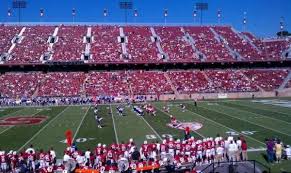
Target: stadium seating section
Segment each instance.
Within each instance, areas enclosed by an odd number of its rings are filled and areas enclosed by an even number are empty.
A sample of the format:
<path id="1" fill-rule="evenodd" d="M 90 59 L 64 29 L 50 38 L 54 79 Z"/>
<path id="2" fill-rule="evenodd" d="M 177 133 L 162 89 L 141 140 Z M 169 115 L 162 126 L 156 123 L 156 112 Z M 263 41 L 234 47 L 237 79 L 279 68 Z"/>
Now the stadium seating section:
<path id="1" fill-rule="evenodd" d="M 268 91 L 273 91 L 279 88 L 290 71 L 286 69 L 257 69 L 255 70 L 211 70 L 199 71 L 195 70 L 189 71 L 185 71 L 181 70 L 164 72 L 160 71 L 127 71 L 105 72 L 99 72 L 93 71 L 88 73 L 80 72 L 57 72 L 43 73 L 39 72 L 23 73 L 5 73 L 0 76 L 0 92 L 3 97 L 18 98 L 37 96 L 48 96 L 52 97 L 57 96 L 110 96 L 149 95 L 174 94 L 175 90 L 181 94 L 202 93 L 233 92 L 252 92 L 261 90 Z M 290 80 L 286 87 L 291 87 Z"/>
<path id="2" fill-rule="evenodd" d="M 257 38 L 249 32 L 239 33 L 229 26 L 188 26 L 184 27 L 172 26 L 163 27 L 159 26 L 154 27 L 146 26 L 107 26 L 103 25 L 93 26 L 66 26 L 62 25 L 58 26 L 8 26 L 0 25 L 0 54 L 9 53 L 12 57 L 1 63 L 12 64 L 17 64 L 42 63 L 40 57 L 49 50 L 52 54 L 51 61 L 67 62 L 76 61 L 81 61 L 82 52 L 83 54 L 87 49 L 91 55 L 90 63 L 118 63 L 129 62 L 152 63 L 162 62 L 160 55 L 163 53 L 169 57 L 165 61 L 172 62 L 226 61 L 237 61 L 239 56 L 239 60 L 250 61 L 277 60 L 282 60 L 281 53 L 290 46 L 289 42 L 281 39 L 269 40 L 262 40 Z M 124 47 L 119 39 L 123 32 L 125 38 L 125 45 Z M 49 37 L 55 36 L 55 42 L 49 44 Z M 85 36 L 91 37 L 90 42 L 85 41 Z M 129 58 L 124 59 L 122 55 L 128 53 Z M 123 28 L 122 33 L 120 28 Z M 234 52 L 238 53 L 235 56 Z"/>

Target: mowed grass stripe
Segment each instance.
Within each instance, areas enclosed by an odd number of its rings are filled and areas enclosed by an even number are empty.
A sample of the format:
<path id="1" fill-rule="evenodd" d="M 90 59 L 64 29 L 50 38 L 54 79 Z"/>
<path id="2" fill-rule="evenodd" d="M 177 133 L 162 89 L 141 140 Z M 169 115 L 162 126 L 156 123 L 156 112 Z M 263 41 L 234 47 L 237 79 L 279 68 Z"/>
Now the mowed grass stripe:
<path id="1" fill-rule="evenodd" d="M 224 117 L 226 116 L 221 117 L 216 115 L 218 114 L 214 113 L 216 112 L 210 111 L 199 106 L 197 110 L 194 105 L 188 104 L 187 103 L 186 109 L 187 109 L 192 112 L 198 116 L 203 118 L 219 126 L 221 126 L 216 129 L 218 132 L 221 128 L 225 128 L 229 130 L 227 131 L 234 132 L 235 132 L 242 136 L 244 136 L 247 138 L 248 146 L 255 148 L 259 148 L 265 146 L 265 144 L 264 142 L 257 139 L 250 135 L 246 135 L 241 132 L 243 131 L 250 130 L 249 128 L 241 127 L 237 127 L 237 125 L 233 124 L 234 123 L 230 121 L 233 119 L 228 119 Z M 221 135 L 224 136 L 228 136 L 226 133 L 225 135 Z"/>
<path id="2" fill-rule="evenodd" d="M 250 106 L 255 106 L 256 108 L 260 108 L 266 110 L 272 111 L 276 110 L 276 112 L 290 116 L 291 114 L 291 108 L 281 106 L 272 104 L 266 104 L 258 102 L 254 102 L 254 100 L 236 100 L 238 101 L 233 101 L 234 103 L 238 102 L 238 103 Z M 269 100 L 273 100 L 273 99 L 268 99 Z M 274 102 L 275 100 L 280 101 L 276 99 L 277 100 L 274 99 Z M 282 101 L 284 100 L 279 100 Z"/>
<path id="3" fill-rule="evenodd" d="M 103 143 L 108 145 L 114 142 L 115 138 L 112 121 L 112 117 L 110 113 L 110 109 L 109 105 L 101 105 L 103 106 L 99 106 L 99 110 L 98 114 L 103 118 L 102 122 L 104 126 L 102 129 L 98 129 L 93 110 L 95 108 L 91 107 L 83 122 L 77 135 L 76 139 L 86 139 L 86 141 L 77 143 L 78 148 L 84 150 L 90 149 L 94 149 L 98 143 Z"/>
<path id="4" fill-rule="evenodd" d="M 182 116 L 186 113 L 182 113 L 179 109 L 178 111 L 178 107 L 171 107 L 170 112 L 171 113 L 164 112 L 162 107 L 164 106 L 161 104 L 156 103 L 155 106 L 158 110 L 157 110 L 159 114 L 157 115 L 159 116 L 161 115 L 164 120 L 162 126 L 168 127 L 166 128 L 168 129 L 172 129 L 172 131 L 174 130 L 180 139 L 182 139 L 184 138 L 184 134 L 183 130 L 174 129 L 166 126 L 169 123 L 171 123 L 170 115 L 172 114 L 176 117 L 178 121 L 183 122 L 190 122 L 193 120 L 187 116 L 186 117 Z M 191 131 L 191 135 L 195 137 L 196 138 L 202 138 L 205 136 L 197 131 L 199 130 L 195 131 L 196 132 Z M 167 130 L 163 133 L 166 133 L 167 135 Z"/>
<path id="5" fill-rule="evenodd" d="M 223 102 L 224 104 L 229 105 L 233 107 L 238 108 L 242 110 L 246 110 L 246 111 L 259 114 L 272 118 L 286 122 L 291 123 L 291 109 L 290 112 L 288 113 L 289 114 L 280 112 L 280 108 L 270 108 L 272 109 L 264 108 L 268 106 L 269 105 L 265 105 L 261 106 L 251 102 L 248 103 L 250 104 L 245 104 L 245 102 Z"/>
<path id="6" fill-rule="evenodd" d="M 66 143 L 60 142 L 65 139 L 65 131 L 69 129 L 73 131 L 73 134 L 76 133 L 78 127 L 83 117 L 88 109 L 88 106 L 74 106 L 72 107 L 68 107 L 61 112 L 44 127 L 38 133 L 38 134 L 33 137 L 30 141 L 26 143 L 25 147 L 30 146 L 28 145 L 32 144 L 37 148 L 47 150 L 51 147 L 53 147 L 57 153 L 63 154 L 62 153 L 66 147 Z"/>
<path id="7" fill-rule="evenodd" d="M 16 113 L 18 113 L 24 109 L 26 108 L 22 108 L 16 107 L 18 108 L 0 108 L 1 112 L 0 110 L 0 119 L 6 117 L 8 117 Z"/>
<path id="8" fill-rule="evenodd" d="M 269 122 L 272 122 L 272 126 L 273 124 L 275 128 L 277 126 L 275 125 L 284 126 L 291 126 L 291 123 L 277 118 L 274 118 L 277 114 L 278 115 L 277 113 L 267 112 L 269 111 L 263 111 L 259 109 L 251 108 L 242 106 L 238 104 L 235 104 L 227 103 L 224 102 L 219 104 L 222 106 L 223 106 L 240 111 L 245 113 L 249 115 L 254 115 L 250 117 L 253 117 L 257 119 L 260 119 L 265 120 Z M 269 116 L 268 117 L 268 113 L 272 114 L 274 117 Z M 291 133 L 291 128 L 290 130 L 286 132 L 289 133 Z M 282 132 L 284 132 L 285 129 L 284 128 Z M 266 124 L 267 126 L 269 125 L 267 124 Z M 270 127 L 272 127 L 271 125 Z"/>
<path id="9" fill-rule="evenodd" d="M 137 116 L 136 114 L 132 109 L 132 107 L 128 108 L 129 107 L 125 107 L 125 111 L 124 112 L 126 116 L 119 116 L 116 109 L 116 106 L 112 106 L 113 114 L 115 121 L 116 128 L 118 137 L 120 142 L 126 142 L 131 138 L 133 138 L 134 142 L 138 145 L 139 145 L 143 144 L 144 140 L 147 140 L 146 136 L 149 135 L 155 135 L 155 134 L 150 127 L 146 124 L 142 118 Z M 153 139 L 149 141 L 154 141 L 158 140 L 158 136 L 156 139 Z"/>
<path id="10" fill-rule="evenodd" d="M 287 141 L 291 141 L 289 137 L 283 134 L 275 132 L 271 130 L 265 128 L 243 120 L 238 118 L 241 115 L 234 111 L 230 112 L 225 112 L 225 110 L 221 111 L 217 111 L 217 105 L 215 108 L 214 105 L 206 105 L 206 103 L 200 103 L 200 109 L 198 109 L 202 112 L 198 114 L 203 114 L 204 116 L 209 117 L 212 119 L 215 119 L 215 121 L 219 122 L 238 131 L 257 131 L 250 137 L 252 137 L 264 143 L 266 138 L 271 138 L 276 137 L 281 139 L 288 140 L 285 142 L 289 143 L 291 143 Z"/>
<path id="11" fill-rule="evenodd" d="M 218 134 L 223 137 L 226 137 L 230 135 L 226 132 L 235 132 L 240 135 L 242 136 L 246 136 L 246 137 L 248 140 L 248 145 L 253 148 L 256 148 L 264 146 L 264 143 L 256 139 L 246 135 L 242 134 L 241 131 L 239 131 L 231 127 L 227 126 L 223 123 L 220 123 L 216 121 L 216 117 L 213 118 L 215 119 L 205 116 L 204 115 L 204 114 L 199 113 L 200 108 L 195 107 L 194 105 L 188 104 L 187 103 L 186 110 L 192 113 L 191 117 L 192 116 L 196 118 L 194 119 L 198 119 L 201 122 L 203 122 L 204 128 L 201 129 L 201 133 L 205 134 L 204 133 L 208 135 L 208 137 L 214 137 Z"/>
<path id="12" fill-rule="evenodd" d="M 41 128 L 28 140 L 16 151 L 21 151 L 23 149 L 25 150 L 26 147 L 30 147 L 28 146 L 33 143 L 30 143 L 40 134 L 53 122 L 61 116 L 69 107 L 67 107 L 64 109 L 56 115 L 51 119 Z"/>
<path id="13" fill-rule="evenodd" d="M 245 112 L 234 108 L 225 106 L 221 104 L 219 105 L 215 105 L 211 106 L 211 109 L 217 112 L 224 113 L 229 116 L 231 116 L 238 119 L 249 123 L 263 128 L 266 129 L 273 131 L 277 133 L 281 133 L 283 135 L 291 137 L 291 130 L 285 128 L 289 126 L 290 125 L 285 125 L 281 123 L 275 122 L 273 119 L 272 121 L 261 116 L 255 115 L 256 116 L 252 115 L 251 117 L 250 113 Z"/>
<path id="14" fill-rule="evenodd" d="M 5 133 L 0 135 L 1 142 L 0 144 L 0 148 L 1 148 L 8 151 L 9 150 L 16 150 L 20 147 L 36 133 L 52 119 L 63 110 L 64 110 L 64 107 L 54 107 L 50 109 L 52 110 L 44 110 L 37 114 L 40 115 L 46 116 L 49 118 L 46 121 L 40 124 L 36 125 L 32 125 L 16 126 L 12 128 L 8 131 Z M 31 114 L 36 111 L 37 108 L 30 108 L 31 110 Z"/>

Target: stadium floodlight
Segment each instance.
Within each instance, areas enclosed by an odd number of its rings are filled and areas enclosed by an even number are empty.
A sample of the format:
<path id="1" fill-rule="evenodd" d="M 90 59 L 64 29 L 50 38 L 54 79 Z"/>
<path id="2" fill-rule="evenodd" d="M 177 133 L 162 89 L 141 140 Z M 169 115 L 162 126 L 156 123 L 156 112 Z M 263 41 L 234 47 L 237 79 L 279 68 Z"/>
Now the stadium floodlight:
<path id="1" fill-rule="evenodd" d="M 12 2 L 12 6 L 14 9 L 18 9 L 18 21 L 20 24 L 21 18 L 21 9 L 25 9 L 27 7 L 27 3 L 26 0 L 13 0 Z"/>
<path id="2" fill-rule="evenodd" d="M 42 19 L 44 15 L 44 9 L 42 7 L 40 10 L 40 22 L 42 22 Z"/>
<path id="3" fill-rule="evenodd" d="M 168 13 L 168 9 L 164 9 L 164 22 L 166 25 L 167 21 Z"/>
<path id="4" fill-rule="evenodd" d="M 103 10 L 103 16 L 106 17 L 107 17 L 108 13 L 107 9 L 105 7 Z"/>
<path id="5" fill-rule="evenodd" d="M 122 10 L 124 10 L 125 19 L 125 23 L 127 23 L 127 11 L 132 9 L 133 7 L 133 2 L 130 0 L 123 0 L 119 2 L 119 8 Z"/>
<path id="6" fill-rule="evenodd" d="M 134 21 L 136 24 L 136 20 L 138 16 L 138 12 L 136 8 L 134 11 Z"/>
<path id="7" fill-rule="evenodd" d="M 246 31 L 247 29 L 247 12 L 242 13 L 244 14 L 243 19 L 243 31 Z"/>
<path id="8" fill-rule="evenodd" d="M 197 10 L 195 10 L 193 11 L 194 23 L 196 23 L 197 14 Z"/>
<path id="9" fill-rule="evenodd" d="M 195 5 L 195 9 L 200 10 L 200 23 L 202 26 L 203 22 L 203 11 L 209 10 L 208 9 L 208 3 L 198 2 L 200 3 L 196 3 Z"/>
<path id="10" fill-rule="evenodd" d="M 76 9 L 74 7 L 72 10 L 73 23 L 75 23 Z"/>
<path id="11" fill-rule="evenodd" d="M 8 9 L 7 14 L 8 17 L 12 16 L 12 10 L 10 9 Z"/>
<path id="12" fill-rule="evenodd" d="M 220 8 L 217 12 L 218 23 L 220 24 L 221 23 L 221 19 L 222 15 Z"/>
<path id="13" fill-rule="evenodd" d="M 281 37 L 283 37 L 284 23 L 284 18 L 282 16 L 280 19 L 280 27 Z"/>
<path id="14" fill-rule="evenodd" d="M 40 11 L 40 17 L 43 17 L 44 15 L 44 9 L 41 8 Z"/>

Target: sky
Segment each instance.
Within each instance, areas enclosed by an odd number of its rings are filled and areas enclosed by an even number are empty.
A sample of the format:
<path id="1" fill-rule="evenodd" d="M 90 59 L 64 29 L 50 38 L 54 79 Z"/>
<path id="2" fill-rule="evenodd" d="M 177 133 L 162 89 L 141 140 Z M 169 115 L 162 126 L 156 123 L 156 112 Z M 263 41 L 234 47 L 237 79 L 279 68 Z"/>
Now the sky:
<path id="1" fill-rule="evenodd" d="M 291 33 L 291 0 L 132 0 L 133 4 L 133 9 L 127 11 L 128 23 L 144 23 L 165 24 L 164 13 L 164 9 L 168 9 L 168 16 L 166 19 L 166 24 L 171 25 L 185 24 L 200 25 L 200 12 L 198 12 L 195 20 L 193 16 L 193 12 L 195 8 L 195 3 L 200 2 L 208 3 L 208 10 L 203 12 L 203 24 L 213 25 L 218 24 L 217 11 L 221 10 L 222 17 L 219 24 L 231 25 L 237 30 L 242 31 L 249 31 L 260 37 L 274 37 L 276 33 L 280 30 L 280 20 L 284 20 L 284 28 Z M 118 23 L 125 23 L 125 11 L 119 8 L 119 4 L 120 0 L 26 0 L 28 4 L 26 9 L 21 9 L 21 21 L 24 22 L 74 22 Z M 12 16 L 8 17 L 7 14 L 8 9 L 12 8 L 12 0 L 0 0 L 0 23 L 14 22 L 18 22 L 18 16 L 19 14 L 17 9 L 12 9 Z M 242 23 L 245 11 L 246 12 L 247 24 L 245 28 Z M 108 12 L 108 16 L 104 18 L 102 10 L 106 8 Z M 72 9 L 76 8 L 76 15 L 74 20 L 72 16 Z M 40 18 L 40 9 L 44 8 L 44 17 Z M 134 9 L 138 10 L 138 17 L 134 17 Z"/>

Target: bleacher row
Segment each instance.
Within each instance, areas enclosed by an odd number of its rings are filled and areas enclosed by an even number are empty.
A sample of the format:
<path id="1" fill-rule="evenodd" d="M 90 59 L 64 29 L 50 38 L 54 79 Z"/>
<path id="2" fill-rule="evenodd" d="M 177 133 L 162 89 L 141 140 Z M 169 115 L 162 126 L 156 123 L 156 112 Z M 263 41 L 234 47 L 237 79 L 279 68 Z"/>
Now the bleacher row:
<path id="1" fill-rule="evenodd" d="M 265 41 L 257 38 L 249 32 L 240 33 L 229 26 L 186 26 L 188 27 L 169 26 L 165 27 L 157 26 L 152 27 L 148 26 L 68 26 L 61 25 L 57 26 L 8 26 L 0 25 L 0 52 L 2 63 L 7 64 L 21 64 L 42 63 L 45 61 L 59 61 L 63 62 L 82 61 L 82 55 L 86 55 L 89 63 L 129 62 L 154 63 L 167 61 L 168 62 L 232 61 L 250 61 L 281 60 L 285 58 L 280 55 L 290 46 L 289 40 L 273 40 Z M 48 55 L 46 59 L 43 55 Z"/>
<path id="2" fill-rule="evenodd" d="M 160 71 L 127 71 L 105 72 L 98 72 L 94 71 L 86 73 L 82 72 L 54 72 L 44 73 L 40 72 L 18 73 L 7 73 L 0 75 L 0 93 L 2 97 L 17 98 L 28 97 L 47 96 L 51 97 L 58 96 L 119 96 L 142 95 L 152 95 L 173 94 L 176 92 L 183 94 L 202 93 L 233 92 L 253 92 L 262 90 L 267 91 L 273 91 L 281 85 L 289 73 L 289 69 L 258 69 L 254 70 L 206 70 L 202 71 L 194 70 L 185 71 L 181 70 L 164 72 Z M 285 86 L 290 87 L 291 81 Z"/>

